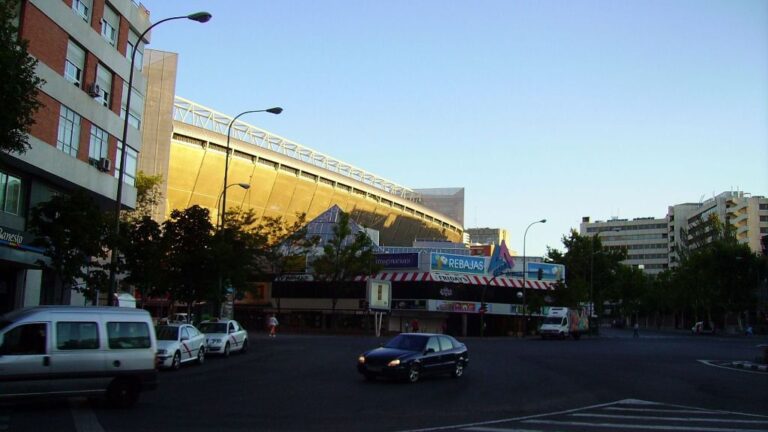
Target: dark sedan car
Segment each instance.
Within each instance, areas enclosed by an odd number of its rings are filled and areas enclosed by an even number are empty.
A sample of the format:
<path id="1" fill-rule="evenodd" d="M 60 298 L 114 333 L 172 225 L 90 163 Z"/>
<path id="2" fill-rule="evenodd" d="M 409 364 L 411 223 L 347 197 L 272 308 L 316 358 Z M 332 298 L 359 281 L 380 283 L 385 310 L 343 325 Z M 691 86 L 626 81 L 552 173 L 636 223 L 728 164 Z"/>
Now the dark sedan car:
<path id="1" fill-rule="evenodd" d="M 361 354 L 358 359 L 358 371 L 370 380 L 380 377 L 400 379 L 405 379 L 411 382 L 417 382 L 422 375 L 443 374 L 449 374 L 457 378 L 463 375 L 464 369 L 468 366 L 469 356 L 466 345 L 447 335 L 437 334 L 411 333 L 402 333 L 381 347 Z"/>

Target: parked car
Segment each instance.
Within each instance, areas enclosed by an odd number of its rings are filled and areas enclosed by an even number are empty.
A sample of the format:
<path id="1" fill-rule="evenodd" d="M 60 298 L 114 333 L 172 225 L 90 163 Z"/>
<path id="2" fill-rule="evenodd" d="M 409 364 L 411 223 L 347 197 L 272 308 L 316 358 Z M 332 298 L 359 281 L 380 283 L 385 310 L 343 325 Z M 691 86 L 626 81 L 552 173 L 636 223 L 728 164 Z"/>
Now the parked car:
<path id="1" fill-rule="evenodd" d="M 129 407 L 137 401 L 140 392 L 157 388 L 157 372 L 155 367 L 157 344 L 151 317 L 147 311 L 135 308 L 105 307 L 40 306 L 13 311 L 0 317 L 0 400 L 34 397 L 105 396 L 112 406 Z"/>
<path id="2" fill-rule="evenodd" d="M 693 334 L 713 334 L 716 332 L 715 328 L 714 323 L 701 321 L 696 323 L 691 329 Z"/>
<path id="3" fill-rule="evenodd" d="M 157 326 L 156 330 L 158 349 L 157 353 L 158 365 L 161 368 L 167 368 L 175 370 L 179 369 L 182 363 L 196 361 L 200 364 L 204 364 L 206 346 L 205 339 L 205 335 L 191 324 L 169 324 Z"/>
<path id="4" fill-rule="evenodd" d="M 469 354 L 466 345 L 450 336 L 441 334 L 409 333 L 402 333 L 391 340 L 383 346 L 361 354 L 358 359 L 358 370 L 366 379 L 371 380 L 380 377 L 399 379 L 404 379 L 410 382 L 417 382 L 422 375 L 442 374 L 449 374 L 456 378 L 461 377 L 469 362 Z"/>
<path id="5" fill-rule="evenodd" d="M 209 354 L 220 354 L 227 357 L 233 352 L 238 352 L 245 353 L 248 348 L 248 336 L 247 332 L 236 320 L 211 320 L 200 323 L 199 330 L 205 334 L 206 344 L 206 349 Z"/>

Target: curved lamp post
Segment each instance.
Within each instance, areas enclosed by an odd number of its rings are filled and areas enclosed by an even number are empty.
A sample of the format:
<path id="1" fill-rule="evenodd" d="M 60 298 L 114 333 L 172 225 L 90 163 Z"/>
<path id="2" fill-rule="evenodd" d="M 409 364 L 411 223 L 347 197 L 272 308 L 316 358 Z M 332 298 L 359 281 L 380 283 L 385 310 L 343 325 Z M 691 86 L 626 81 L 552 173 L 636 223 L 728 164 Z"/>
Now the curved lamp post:
<path id="1" fill-rule="evenodd" d="M 187 19 L 201 23 L 206 23 L 211 19 L 212 15 L 207 12 L 197 12 L 188 15 L 172 17 L 163 19 L 149 26 L 144 32 L 139 35 L 136 45 L 132 50 L 128 83 L 127 88 L 125 115 L 122 133 L 122 144 L 123 148 L 120 157 L 117 189 L 115 201 L 115 236 L 119 236 L 120 224 L 120 213 L 122 205 L 122 194 L 125 163 L 127 148 L 127 139 L 133 79 L 134 75 L 136 54 L 139 45 L 149 31 L 160 24 L 172 20 Z M 118 249 L 116 245 L 113 245 L 111 253 L 111 262 L 107 304 L 110 306 L 114 305 L 114 295 L 116 291 L 116 271 L 118 256 Z"/>
<path id="2" fill-rule="evenodd" d="M 540 219 L 542 220 L 535 221 L 529 224 L 524 233 L 523 252 L 523 313 L 524 317 L 523 322 L 523 336 L 525 337 L 527 330 L 527 317 L 528 319 L 527 310 L 526 283 L 527 270 L 526 263 L 526 240 L 528 229 L 533 225 L 539 223 L 546 223 L 547 219 Z"/>
<path id="3" fill-rule="evenodd" d="M 233 186 L 238 186 L 247 191 L 251 186 L 247 183 L 234 183 L 227 185 L 224 189 L 220 194 L 217 200 L 216 205 L 217 212 L 219 212 L 219 220 L 221 221 L 223 217 L 224 211 L 223 207 L 220 207 L 220 203 L 225 192 L 229 188 Z M 223 223 L 224 222 L 220 223 L 220 228 L 223 228 Z"/>
<path id="4" fill-rule="evenodd" d="M 222 192 L 222 210 L 220 220 L 220 228 L 223 228 L 225 221 L 226 200 L 227 196 L 226 191 L 227 189 L 228 171 L 230 152 L 231 128 L 235 121 L 240 117 L 246 114 L 252 113 L 265 112 L 277 115 L 284 111 L 280 106 L 267 109 L 244 111 L 233 118 L 228 125 L 227 130 L 227 138 L 225 160 L 224 183 L 223 181 L 224 188 Z"/>

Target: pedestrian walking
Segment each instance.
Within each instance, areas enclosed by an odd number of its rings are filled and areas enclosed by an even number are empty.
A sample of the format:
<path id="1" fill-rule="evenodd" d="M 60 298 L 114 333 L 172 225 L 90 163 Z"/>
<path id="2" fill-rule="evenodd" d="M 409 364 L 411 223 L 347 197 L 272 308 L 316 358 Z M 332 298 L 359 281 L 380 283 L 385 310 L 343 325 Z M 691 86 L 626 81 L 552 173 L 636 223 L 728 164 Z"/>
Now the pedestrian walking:
<path id="1" fill-rule="evenodd" d="M 635 338 L 639 338 L 639 324 L 636 322 L 633 327 L 633 337 Z"/>
<path id="2" fill-rule="evenodd" d="M 274 314 L 272 314 L 269 319 L 268 321 L 269 331 L 269 336 L 274 338 L 275 336 L 276 338 L 276 331 L 279 324 L 278 320 Z"/>
<path id="3" fill-rule="evenodd" d="M 418 333 L 419 331 L 419 323 L 418 319 L 414 318 L 411 323 L 411 328 L 413 333 Z"/>

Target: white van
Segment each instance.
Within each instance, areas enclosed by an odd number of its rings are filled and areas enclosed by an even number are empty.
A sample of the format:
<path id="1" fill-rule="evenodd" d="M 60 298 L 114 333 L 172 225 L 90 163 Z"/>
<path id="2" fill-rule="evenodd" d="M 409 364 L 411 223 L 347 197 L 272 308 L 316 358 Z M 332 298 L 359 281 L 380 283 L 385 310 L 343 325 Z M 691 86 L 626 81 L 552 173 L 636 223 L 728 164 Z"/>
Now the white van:
<path id="1" fill-rule="evenodd" d="M 152 320 L 148 311 L 132 308 L 100 307 L 39 306 L 14 311 L 0 317 L 0 401 L 18 398 L 48 396 L 105 396 L 113 406 L 128 407 L 135 403 L 141 391 L 157 388 L 156 352 L 157 344 Z"/>

